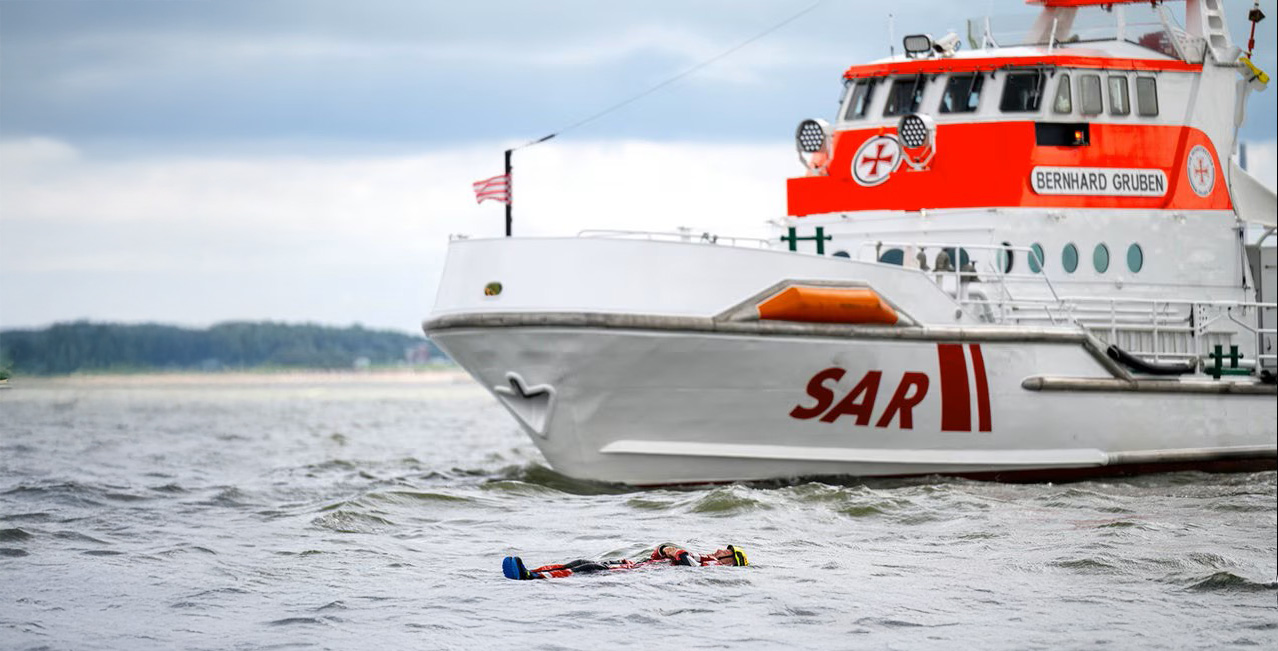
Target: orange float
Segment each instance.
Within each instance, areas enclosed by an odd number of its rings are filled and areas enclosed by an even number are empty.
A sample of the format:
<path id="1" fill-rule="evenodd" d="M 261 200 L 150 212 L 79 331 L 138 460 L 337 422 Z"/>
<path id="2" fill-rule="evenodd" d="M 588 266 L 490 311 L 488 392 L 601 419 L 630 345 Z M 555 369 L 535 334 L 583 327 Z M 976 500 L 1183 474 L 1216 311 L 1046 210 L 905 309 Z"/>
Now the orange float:
<path id="1" fill-rule="evenodd" d="M 791 286 L 758 305 L 760 319 L 823 323 L 874 324 L 895 325 L 898 321 L 898 314 L 875 291 L 867 288 L 836 288 Z"/>

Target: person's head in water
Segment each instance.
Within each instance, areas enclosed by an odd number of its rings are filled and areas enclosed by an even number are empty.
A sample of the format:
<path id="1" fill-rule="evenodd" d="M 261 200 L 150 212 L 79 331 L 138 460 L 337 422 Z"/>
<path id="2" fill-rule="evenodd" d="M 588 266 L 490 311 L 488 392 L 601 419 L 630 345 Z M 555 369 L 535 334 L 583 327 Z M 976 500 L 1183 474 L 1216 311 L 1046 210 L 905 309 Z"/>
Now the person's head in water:
<path id="1" fill-rule="evenodd" d="M 724 548 L 718 549 L 709 555 L 701 557 L 702 565 L 711 562 L 719 565 L 740 566 L 748 565 L 747 558 L 743 551 L 733 545 L 729 545 Z M 656 548 L 653 558 L 667 558 L 679 564 L 693 565 L 693 557 L 685 550 L 672 543 L 663 543 Z"/>
<path id="2" fill-rule="evenodd" d="M 733 545 L 729 545 L 725 548 L 716 550 L 711 555 L 717 563 L 721 565 L 744 566 L 748 565 L 748 561 L 743 551 Z"/>

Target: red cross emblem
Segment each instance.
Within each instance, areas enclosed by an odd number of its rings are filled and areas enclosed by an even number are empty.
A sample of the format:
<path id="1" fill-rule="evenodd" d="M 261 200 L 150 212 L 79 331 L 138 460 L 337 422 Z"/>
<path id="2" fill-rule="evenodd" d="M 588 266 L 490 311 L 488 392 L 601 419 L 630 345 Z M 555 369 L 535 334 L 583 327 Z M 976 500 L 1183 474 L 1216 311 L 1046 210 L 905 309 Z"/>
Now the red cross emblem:
<path id="1" fill-rule="evenodd" d="M 867 156 L 862 159 L 861 164 L 870 163 L 872 167 L 869 172 L 870 176 L 878 176 L 878 167 L 880 163 L 887 163 L 893 160 L 894 156 L 885 155 L 883 151 L 887 148 L 887 144 L 881 142 L 877 144 L 877 149 L 874 156 Z"/>
<path id="2" fill-rule="evenodd" d="M 1186 170 L 1191 187 L 1198 196 L 1206 198 L 1211 195 L 1214 187 L 1216 167 L 1209 151 L 1200 144 L 1192 148 L 1188 156 Z"/>
<path id="3" fill-rule="evenodd" d="M 875 136 L 863 143 L 853 158 L 852 175 L 859 184 L 866 186 L 878 185 L 886 180 L 900 163 L 901 151 L 899 144 L 895 138 L 890 136 Z"/>
<path id="4" fill-rule="evenodd" d="M 1205 160 L 1199 159 L 1196 166 L 1193 171 L 1198 177 L 1199 183 L 1205 183 L 1207 179 L 1207 175 L 1212 171 L 1205 166 Z"/>

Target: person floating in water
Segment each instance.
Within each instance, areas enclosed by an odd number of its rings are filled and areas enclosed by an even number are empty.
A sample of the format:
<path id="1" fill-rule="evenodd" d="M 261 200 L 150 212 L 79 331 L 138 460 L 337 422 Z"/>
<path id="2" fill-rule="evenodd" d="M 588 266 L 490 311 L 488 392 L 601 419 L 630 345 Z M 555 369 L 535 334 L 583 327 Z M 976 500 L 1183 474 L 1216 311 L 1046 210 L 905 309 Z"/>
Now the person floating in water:
<path id="1" fill-rule="evenodd" d="M 664 543 L 655 547 L 648 560 L 634 561 L 628 559 L 597 561 L 581 559 L 561 564 L 546 565 L 530 570 L 526 568 L 521 558 L 516 556 L 508 556 L 503 561 L 503 573 L 507 578 L 520 580 L 562 578 L 576 574 L 635 569 L 651 565 L 709 566 L 713 565 L 748 566 L 748 559 L 741 549 L 730 545 L 706 555 L 695 555 L 672 543 Z"/>

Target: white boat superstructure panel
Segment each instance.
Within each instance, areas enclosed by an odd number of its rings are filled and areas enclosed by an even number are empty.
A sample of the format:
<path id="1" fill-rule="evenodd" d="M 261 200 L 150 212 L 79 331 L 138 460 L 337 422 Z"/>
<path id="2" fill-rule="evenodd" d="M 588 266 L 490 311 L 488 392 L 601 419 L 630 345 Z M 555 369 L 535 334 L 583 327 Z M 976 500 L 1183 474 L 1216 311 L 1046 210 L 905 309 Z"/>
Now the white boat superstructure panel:
<path id="1" fill-rule="evenodd" d="M 598 238 L 522 238 L 516 243 L 505 240 L 459 240 L 452 243 L 432 316 L 510 312 L 612 313 L 657 316 L 713 317 L 783 281 L 823 281 L 892 289 L 890 300 L 900 311 L 916 322 L 952 325 L 975 322 L 957 310 L 958 305 L 926 274 L 916 270 L 837 258 L 800 255 L 784 251 L 694 243 Z M 502 284 L 499 295 L 485 295 L 483 289 L 490 281 Z"/>

